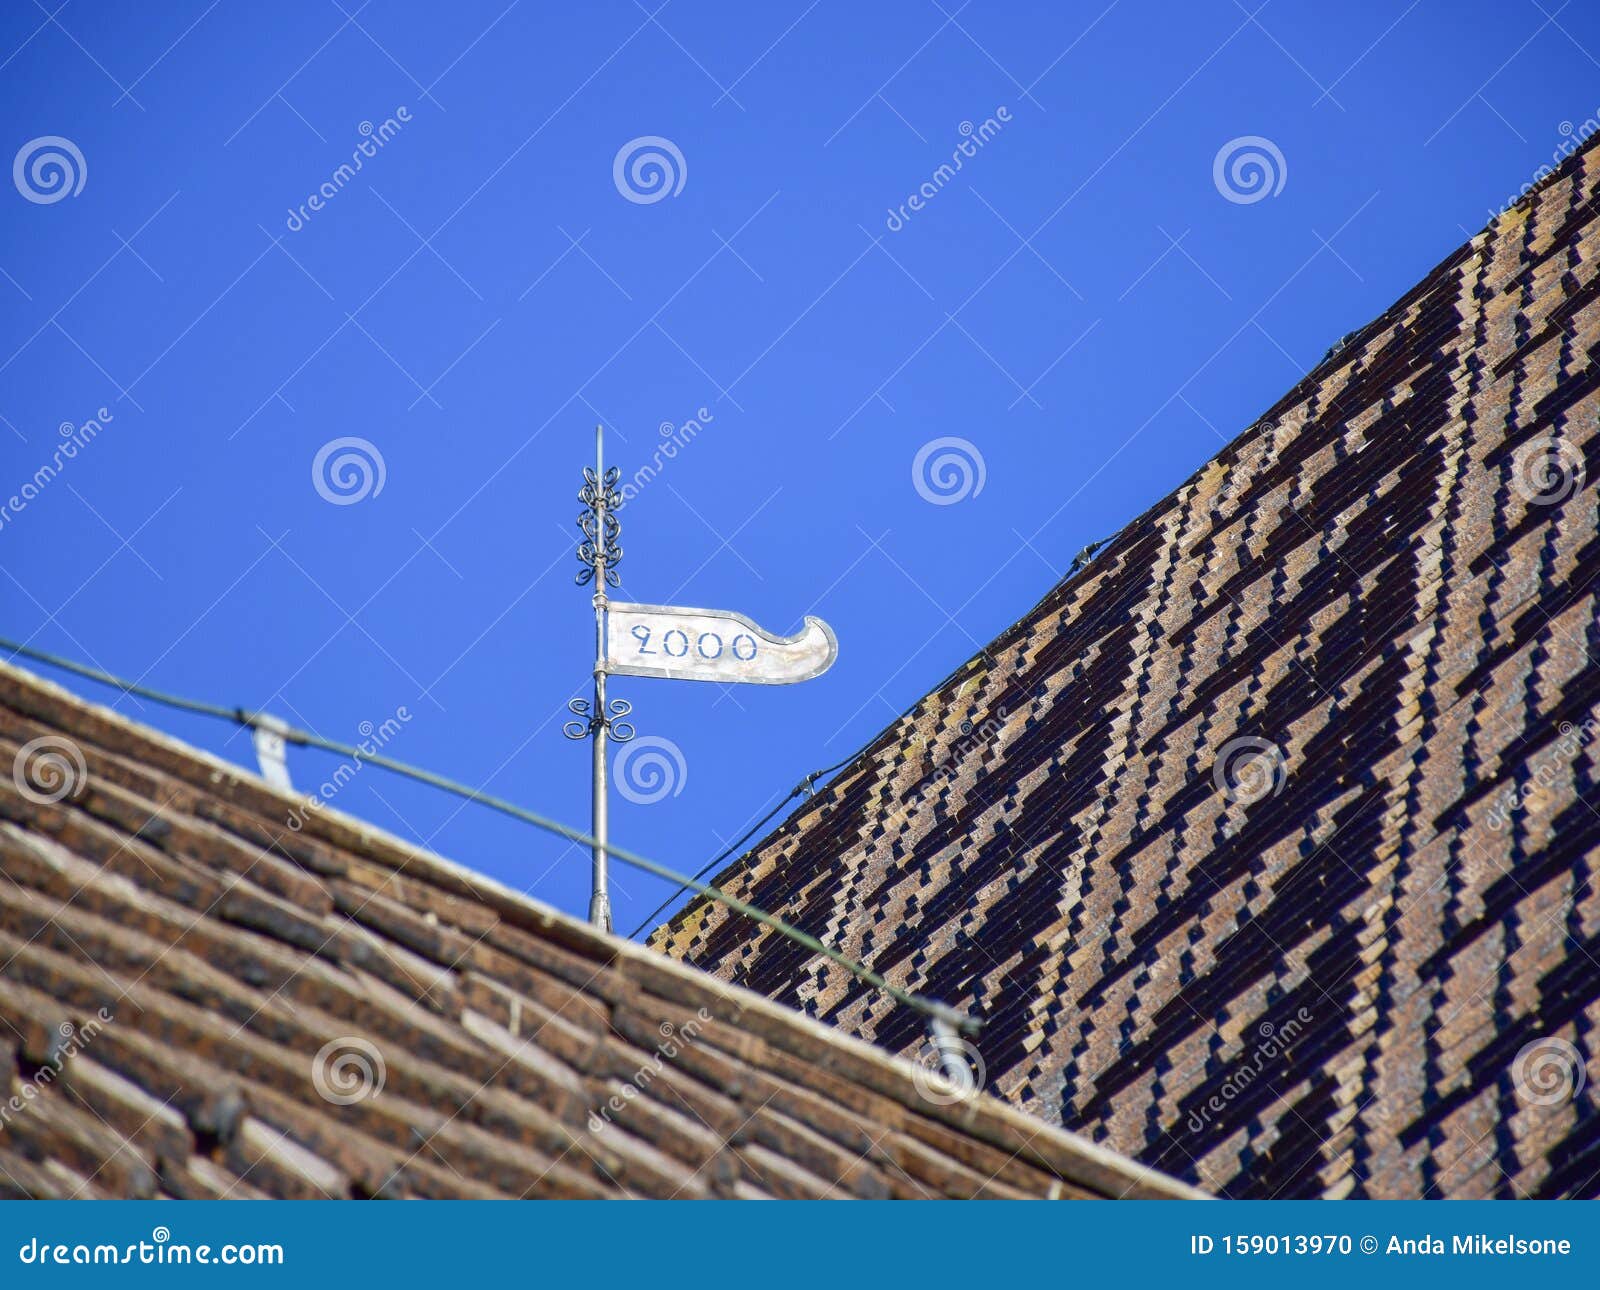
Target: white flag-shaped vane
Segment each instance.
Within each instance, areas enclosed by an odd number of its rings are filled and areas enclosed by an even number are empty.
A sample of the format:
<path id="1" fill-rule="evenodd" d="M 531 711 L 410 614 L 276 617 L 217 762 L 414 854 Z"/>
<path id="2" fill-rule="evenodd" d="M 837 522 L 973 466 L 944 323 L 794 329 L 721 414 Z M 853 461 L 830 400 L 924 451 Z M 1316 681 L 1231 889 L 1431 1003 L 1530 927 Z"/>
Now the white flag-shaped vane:
<path id="1" fill-rule="evenodd" d="M 620 602 L 608 606 L 605 669 L 610 674 L 730 683 L 785 684 L 808 680 L 829 669 L 837 655 L 837 640 L 824 621 L 808 615 L 802 632 L 788 637 L 771 634 L 743 615 L 731 611 Z"/>

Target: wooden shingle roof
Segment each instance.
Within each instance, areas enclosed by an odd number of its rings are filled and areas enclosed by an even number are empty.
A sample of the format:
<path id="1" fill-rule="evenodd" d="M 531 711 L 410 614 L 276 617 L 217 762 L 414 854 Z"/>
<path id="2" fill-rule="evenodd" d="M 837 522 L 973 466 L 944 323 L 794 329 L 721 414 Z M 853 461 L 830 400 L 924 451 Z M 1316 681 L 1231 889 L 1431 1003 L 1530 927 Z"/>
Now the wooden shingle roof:
<path id="1" fill-rule="evenodd" d="M 328 809 L 287 826 L 300 799 L 8 665 L 0 668 L 0 1196 L 1140 1196 L 1189 1194 L 1188 1189 L 986 1096 L 958 1098 L 908 1064 L 752 994 L 619 939 Z"/>
<path id="2" fill-rule="evenodd" d="M 1600 153 L 1592 143 L 1343 345 L 1191 479 L 1133 523 L 715 882 L 839 946 L 893 980 L 986 1017 L 980 1048 L 990 1089 L 1024 1109 L 1215 1192 L 1247 1196 L 1595 1195 L 1600 1189 L 1600 812 L 1595 797 L 1600 728 Z M 896 1052 L 918 1052 L 922 1036 L 830 965 L 697 901 L 654 938 L 667 951 Z"/>

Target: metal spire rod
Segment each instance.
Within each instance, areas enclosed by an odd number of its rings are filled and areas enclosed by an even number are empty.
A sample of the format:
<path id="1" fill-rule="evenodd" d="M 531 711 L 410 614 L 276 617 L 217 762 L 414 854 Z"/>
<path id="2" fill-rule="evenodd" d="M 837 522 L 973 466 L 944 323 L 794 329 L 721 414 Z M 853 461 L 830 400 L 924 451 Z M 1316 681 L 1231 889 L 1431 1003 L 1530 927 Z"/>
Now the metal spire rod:
<path id="1" fill-rule="evenodd" d="M 584 470 L 585 483 L 578 496 L 585 507 L 576 521 L 584 538 L 576 553 L 582 567 L 575 578 L 580 587 L 593 580 L 596 640 L 592 703 L 579 697 L 569 701 L 569 710 L 584 720 L 568 722 L 562 729 L 569 739 L 592 739 L 592 888 L 588 920 L 604 931 L 613 930 L 608 883 L 608 810 L 607 747 L 609 741 L 626 742 L 635 736 L 632 724 L 620 720 L 632 711 L 626 700 L 607 700 L 606 639 L 607 587 L 621 585 L 616 566 L 623 554 L 617 540 L 621 526 L 614 513 L 621 499 L 617 486 L 621 470 L 604 466 L 602 425 L 595 426 L 595 468 Z"/>

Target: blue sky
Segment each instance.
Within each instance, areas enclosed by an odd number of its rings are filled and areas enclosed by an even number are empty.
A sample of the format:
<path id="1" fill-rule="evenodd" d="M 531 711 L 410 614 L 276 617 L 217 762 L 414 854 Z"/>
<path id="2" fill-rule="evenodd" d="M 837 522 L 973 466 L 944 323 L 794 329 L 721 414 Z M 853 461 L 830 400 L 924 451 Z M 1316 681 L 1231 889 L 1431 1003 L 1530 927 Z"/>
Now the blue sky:
<path id="1" fill-rule="evenodd" d="M 624 596 L 738 610 L 783 633 L 813 612 L 837 631 L 840 661 L 820 680 L 770 689 L 617 679 L 642 735 L 673 741 L 672 789 L 654 802 L 614 801 L 614 841 L 694 870 L 811 771 L 849 754 L 1038 600 L 1086 543 L 1110 535 L 1188 476 L 1318 361 L 1480 227 L 1600 109 L 1600 12 L 1551 0 L 1480 3 L 987 3 L 539 4 L 182 1 L 150 7 L 52 0 L 0 10 L 0 143 L 26 163 L 0 196 L 0 433 L 9 493 L 56 455 L 63 426 L 111 415 L 93 441 L 0 525 L 2 633 L 189 696 L 265 710 L 349 743 L 406 710 L 387 752 L 586 826 L 588 755 L 559 734 L 567 699 L 586 690 L 593 645 L 588 593 L 573 586 L 576 492 L 598 419 L 628 474 L 657 451 L 662 424 L 706 423 L 623 512 Z M 587 905 L 588 859 L 579 850 L 454 799 L 367 769 L 340 792 L 336 805 L 576 913 Z M 312 478 L 319 452 L 338 438 L 362 438 L 382 460 L 382 490 L 330 503 Z M 248 739 L 226 727 L 122 698 L 127 714 L 252 766 Z M 912 473 L 922 448 L 949 438 L 974 472 L 953 501 Z M 623 869 L 613 890 L 619 928 L 630 931 L 668 888 Z M 613 163 L 649 148 L 670 156 L 670 193 L 618 185 Z M 291 750 L 294 780 L 309 789 L 336 771 L 336 757 Z M 26 164 L 70 140 L 68 195 Z"/>

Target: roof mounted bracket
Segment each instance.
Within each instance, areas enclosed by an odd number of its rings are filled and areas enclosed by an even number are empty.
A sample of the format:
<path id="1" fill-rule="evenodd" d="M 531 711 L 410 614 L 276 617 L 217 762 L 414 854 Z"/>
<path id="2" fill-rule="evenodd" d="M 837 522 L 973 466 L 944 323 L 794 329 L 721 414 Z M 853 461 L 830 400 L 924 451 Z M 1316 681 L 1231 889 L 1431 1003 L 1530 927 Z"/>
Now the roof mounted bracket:
<path id="1" fill-rule="evenodd" d="M 930 1039 L 939 1057 L 942 1074 L 952 1087 L 963 1096 L 969 1096 L 978 1092 L 978 1078 L 968 1060 L 969 1042 L 963 1039 L 952 1019 L 938 1013 L 929 1014 L 928 1024 Z"/>
<path id="2" fill-rule="evenodd" d="M 288 792 L 293 788 L 286 762 L 286 736 L 291 728 L 280 719 L 264 713 L 254 714 L 252 725 L 253 742 L 262 778 L 271 786 Z"/>

